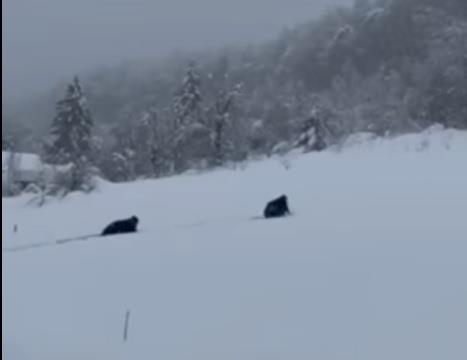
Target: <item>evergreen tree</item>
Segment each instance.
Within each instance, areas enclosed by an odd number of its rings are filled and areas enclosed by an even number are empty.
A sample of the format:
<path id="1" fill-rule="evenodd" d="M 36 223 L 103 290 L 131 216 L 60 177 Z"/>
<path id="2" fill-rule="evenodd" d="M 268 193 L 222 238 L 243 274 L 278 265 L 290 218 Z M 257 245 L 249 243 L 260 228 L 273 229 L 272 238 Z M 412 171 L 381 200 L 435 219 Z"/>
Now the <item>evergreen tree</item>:
<path id="1" fill-rule="evenodd" d="M 241 92 L 241 84 L 232 85 L 229 72 L 230 65 L 227 56 L 222 56 L 218 60 L 213 73 L 210 77 L 210 81 L 213 85 L 213 90 L 212 94 L 213 100 L 213 104 L 210 110 L 210 134 L 212 150 L 212 165 L 219 166 L 223 164 L 228 156 L 231 155 L 233 144 L 227 133 L 227 127 L 231 124 L 232 113 L 235 101 Z"/>
<path id="2" fill-rule="evenodd" d="M 87 106 L 86 100 L 78 78 L 76 76 L 73 81 L 68 87 L 65 97 L 56 103 L 56 115 L 52 123 L 50 132 L 52 137 L 52 143 L 46 147 L 45 152 L 46 158 L 50 163 L 60 165 L 71 165 L 68 184 L 64 185 L 66 187 L 65 191 L 85 190 L 86 182 L 88 176 L 92 153 L 92 139 L 93 119 L 90 111 Z"/>
<path id="3" fill-rule="evenodd" d="M 241 87 L 238 85 L 229 90 L 221 89 L 215 103 L 215 112 L 213 125 L 211 138 L 214 152 L 214 165 L 219 166 L 223 164 L 226 158 L 228 150 L 233 146 L 226 137 L 226 128 L 230 121 L 231 115 L 231 111 L 235 99 L 240 93 Z"/>
<path id="4" fill-rule="evenodd" d="M 201 78 L 196 62 L 191 61 L 188 65 L 184 79 L 181 86 L 176 93 L 173 102 L 172 107 L 178 127 L 181 127 L 185 125 L 189 125 L 190 122 L 197 122 L 201 121 L 201 109 L 200 107 L 202 100 L 200 89 L 201 85 Z"/>
<path id="5" fill-rule="evenodd" d="M 47 156 L 50 161 L 55 164 L 76 164 L 89 160 L 92 146 L 92 136 L 93 120 L 89 110 L 78 78 L 76 76 L 72 83 L 68 86 L 65 98 L 57 102 L 56 109 L 56 115 L 53 121 L 50 132 L 53 139 L 51 146 L 47 150 Z"/>
<path id="6" fill-rule="evenodd" d="M 294 147 L 303 147 L 305 152 L 320 151 L 326 148 L 325 136 L 326 132 L 326 127 L 325 127 L 322 115 L 319 109 L 315 106 L 311 111 L 310 116 L 303 122 L 300 135 Z"/>
<path id="7" fill-rule="evenodd" d="M 189 145 L 190 137 L 204 126 L 202 117 L 203 115 L 201 106 L 202 98 L 200 89 L 201 85 L 201 77 L 197 66 L 195 62 L 191 61 L 188 65 L 182 84 L 176 93 L 172 103 L 172 111 L 175 118 L 172 135 L 171 145 L 173 157 L 173 171 L 178 173 L 186 169 L 190 154 L 193 149 L 189 149 Z"/>
<path id="8" fill-rule="evenodd" d="M 145 176 L 156 176 L 159 174 L 158 163 L 159 159 L 158 158 L 159 153 L 158 148 L 158 141 L 157 137 L 158 133 L 158 112 L 153 108 L 142 113 L 134 127 L 132 132 L 133 132 L 135 148 L 135 155 L 136 167 L 138 174 Z"/>

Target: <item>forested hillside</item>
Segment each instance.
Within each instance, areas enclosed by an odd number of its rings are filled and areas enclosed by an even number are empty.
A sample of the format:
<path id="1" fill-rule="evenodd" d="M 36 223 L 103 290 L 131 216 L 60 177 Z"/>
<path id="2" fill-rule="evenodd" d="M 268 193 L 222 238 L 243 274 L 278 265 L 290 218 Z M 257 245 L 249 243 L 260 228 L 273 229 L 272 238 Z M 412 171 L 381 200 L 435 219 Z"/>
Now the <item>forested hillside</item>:
<path id="1" fill-rule="evenodd" d="M 320 150 L 339 141 L 349 134 L 364 131 L 382 135 L 419 131 L 435 123 L 459 129 L 467 129 L 467 1 L 460 0 L 356 0 L 352 7 L 336 8 L 321 18 L 285 31 L 274 41 L 258 46 L 224 48 L 216 51 L 177 55 L 163 61 L 125 64 L 116 67 L 97 70 L 81 76 L 82 94 L 93 120 L 90 133 L 93 150 L 88 161 L 106 178 L 113 181 L 128 181 L 142 177 L 158 177 L 179 173 L 188 169 L 212 167 L 254 156 L 301 147 L 306 151 Z M 58 116 L 54 105 L 64 96 L 67 84 L 61 84 L 51 93 L 17 107 L 4 109 L 2 119 L 2 149 L 40 151 L 46 157 L 56 134 L 49 135 L 52 120 Z"/>

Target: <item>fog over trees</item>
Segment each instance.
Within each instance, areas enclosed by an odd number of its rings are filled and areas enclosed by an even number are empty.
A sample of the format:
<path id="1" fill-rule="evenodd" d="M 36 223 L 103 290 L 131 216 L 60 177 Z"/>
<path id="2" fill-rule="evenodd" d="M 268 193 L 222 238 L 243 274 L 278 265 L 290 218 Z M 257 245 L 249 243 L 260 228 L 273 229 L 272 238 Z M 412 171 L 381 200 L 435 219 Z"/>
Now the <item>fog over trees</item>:
<path id="1" fill-rule="evenodd" d="M 203 169 L 231 164 L 258 155 L 262 156 L 298 148 L 308 151 L 319 151 L 356 132 L 369 132 L 383 136 L 419 131 L 435 123 L 448 127 L 467 129 L 467 2 L 463 0 L 356 0 L 353 5 L 337 7 L 318 18 L 285 30 L 274 40 L 251 46 L 228 46 L 214 50 L 192 50 L 155 61 L 133 61 L 80 74 L 79 96 L 86 100 L 86 111 L 93 124 L 85 129 L 86 141 L 78 141 L 94 156 L 86 156 L 86 166 L 110 181 L 129 181 L 139 178 L 151 178 L 172 175 L 191 169 Z M 68 84 L 59 84 L 54 90 L 34 99 L 2 110 L 2 148 L 40 153 L 46 159 L 50 159 L 50 144 L 57 144 L 60 109 L 55 109 L 58 100 L 70 98 L 70 88 L 78 89 L 75 74 L 70 74 Z"/>

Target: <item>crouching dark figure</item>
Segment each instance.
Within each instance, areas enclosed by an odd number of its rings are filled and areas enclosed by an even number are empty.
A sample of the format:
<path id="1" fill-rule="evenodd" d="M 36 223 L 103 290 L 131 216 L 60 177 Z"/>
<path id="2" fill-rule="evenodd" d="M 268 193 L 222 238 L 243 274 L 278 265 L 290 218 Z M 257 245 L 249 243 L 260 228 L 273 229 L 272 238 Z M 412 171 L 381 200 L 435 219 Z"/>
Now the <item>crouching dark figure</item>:
<path id="1" fill-rule="evenodd" d="M 283 195 L 282 196 L 276 199 L 269 202 L 264 210 L 264 217 L 267 218 L 273 218 L 282 217 L 290 214 L 290 211 L 288 207 L 288 203 L 287 196 Z"/>
<path id="2" fill-rule="evenodd" d="M 105 228 L 102 233 L 102 236 L 106 236 L 111 235 L 129 233 L 133 233 L 137 231 L 137 226 L 139 222 L 139 219 L 135 216 L 132 217 L 128 219 L 120 220 L 119 220 L 112 223 Z"/>

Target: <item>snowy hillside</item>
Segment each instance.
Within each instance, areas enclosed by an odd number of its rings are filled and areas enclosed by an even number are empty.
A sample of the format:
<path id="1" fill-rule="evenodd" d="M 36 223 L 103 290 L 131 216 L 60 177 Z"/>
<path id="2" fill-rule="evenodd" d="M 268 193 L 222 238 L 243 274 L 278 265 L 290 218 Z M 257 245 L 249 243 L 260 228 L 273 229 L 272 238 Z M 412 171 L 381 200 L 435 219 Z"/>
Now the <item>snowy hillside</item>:
<path id="1" fill-rule="evenodd" d="M 370 139 L 365 134 L 348 140 L 344 147 L 317 154 L 295 155 L 250 164 L 245 170 L 225 170 L 129 184 L 103 184 L 98 192 L 90 195 L 75 195 L 39 208 L 28 205 L 28 197 L 2 200 L 2 336 L 5 360 L 161 359 L 166 360 L 254 360 L 343 359 L 376 360 L 458 360 L 467 358 L 467 258 L 467 132 L 433 129 L 422 134 L 408 135 L 392 140 Z M 53 241 L 99 232 L 110 220 L 136 215 L 141 219 L 141 232 L 134 236 L 90 239 L 58 245 Z M 271 221 L 250 219 L 260 214 L 268 199 L 286 193 L 295 216 Z M 123 341 L 125 311 L 131 310 L 127 342 Z M 32 243 L 39 247 L 14 252 L 8 251 Z"/>

